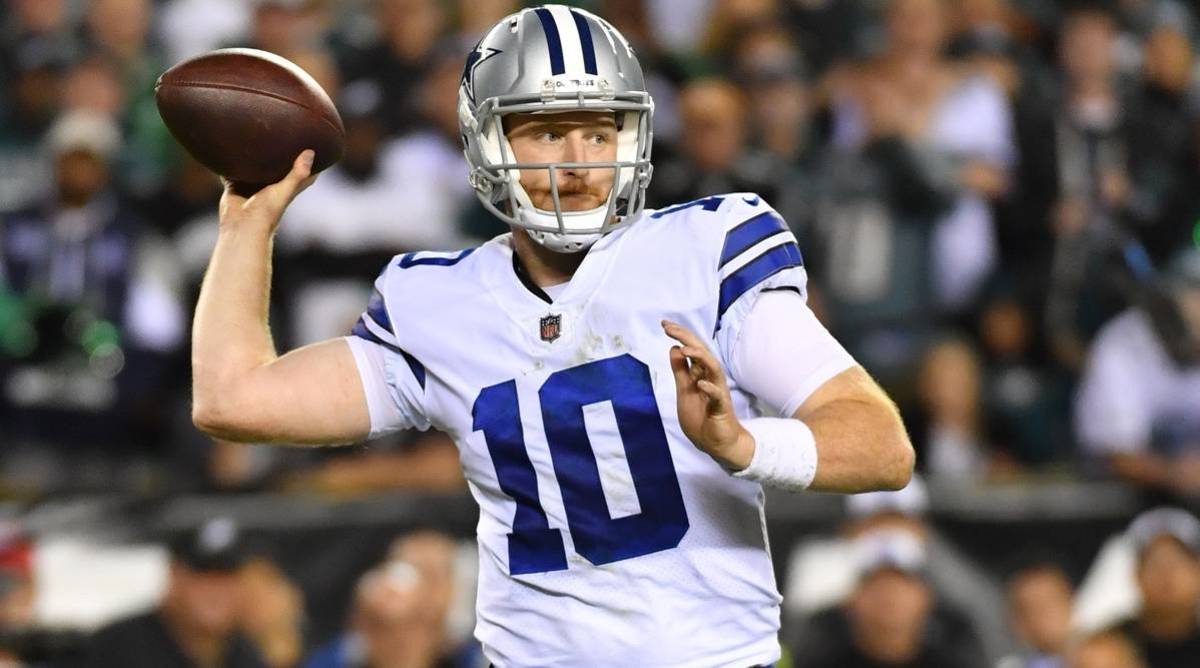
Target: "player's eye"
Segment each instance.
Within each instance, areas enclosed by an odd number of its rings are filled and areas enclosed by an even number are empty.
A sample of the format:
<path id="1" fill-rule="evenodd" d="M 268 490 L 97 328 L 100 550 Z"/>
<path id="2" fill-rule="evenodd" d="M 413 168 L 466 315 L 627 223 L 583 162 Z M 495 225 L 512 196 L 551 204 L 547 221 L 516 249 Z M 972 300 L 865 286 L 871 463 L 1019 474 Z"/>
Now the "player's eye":
<path id="1" fill-rule="evenodd" d="M 562 138 L 561 134 L 551 131 L 545 131 L 538 133 L 537 138 L 540 141 L 550 143 L 556 142 Z"/>
<path id="2" fill-rule="evenodd" d="M 610 141 L 610 137 L 605 133 L 597 133 L 590 136 L 592 144 L 601 145 L 605 144 Z"/>

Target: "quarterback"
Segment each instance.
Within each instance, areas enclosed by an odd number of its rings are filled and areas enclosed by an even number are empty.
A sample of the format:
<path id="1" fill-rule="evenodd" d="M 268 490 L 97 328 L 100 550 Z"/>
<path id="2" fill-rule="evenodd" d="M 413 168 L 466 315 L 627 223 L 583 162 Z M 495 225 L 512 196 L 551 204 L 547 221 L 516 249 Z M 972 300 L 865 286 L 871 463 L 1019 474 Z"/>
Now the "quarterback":
<path id="1" fill-rule="evenodd" d="M 454 438 L 471 492 L 479 505 L 480 573 L 476 635 L 495 666 L 757 666 L 777 661 L 780 604 L 765 532 L 763 487 L 848 493 L 904 487 L 912 474 L 913 452 L 893 404 L 806 307 L 806 275 L 797 241 L 777 213 L 755 193 L 722 194 L 657 210 L 642 206 L 650 178 L 653 105 L 637 60 L 623 36 L 604 20 L 579 9 L 550 5 L 520 11 L 500 21 L 467 57 L 459 95 L 460 126 L 472 185 L 483 204 L 512 230 L 476 248 L 450 253 L 418 252 L 397 256 L 385 267 L 352 334 L 277 356 L 267 323 L 272 236 L 284 209 L 311 181 L 312 152 L 301 153 L 287 178 L 246 199 L 228 189 L 221 201 L 219 235 L 196 310 L 193 347 L 194 421 L 206 432 L 230 440 L 300 444 L 346 443 L 401 429 L 435 427 Z"/>

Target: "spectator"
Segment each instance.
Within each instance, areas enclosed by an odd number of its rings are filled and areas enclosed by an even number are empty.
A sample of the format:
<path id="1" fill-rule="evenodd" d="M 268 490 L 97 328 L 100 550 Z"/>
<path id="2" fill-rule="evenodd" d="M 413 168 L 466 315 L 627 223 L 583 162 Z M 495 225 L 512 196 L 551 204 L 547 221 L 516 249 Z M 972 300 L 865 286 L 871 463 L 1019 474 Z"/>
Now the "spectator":
<path id="1" fill-rule="evenodd" d="M 27 49 L 18 49 L 10 57 L 7 92 L 0 86 L 0 100 L 5 102 L 0 108 L 0 211 L 27 205 L 46 193 L 51 168 L 42 149 L 42 138 L 58 114 L 61 98 L 62 73 L 67 66 L 59 54 L 36 47 Z"/>
<path id="2" fill-rule="evenodd" d="M 346 81 L 367 79 L 373 82 L 383 96 L 380 108 L 387 132 L 392 135 L 401 135 L 413 128 L 420 116 L 416 92 L 425 76 L 435 48 L 446 29 L 448 21 L 445 6 L 436 0 L 382 0 L 376 4 L 375 20 L 378 28 L 369 38 L 350 43 L 342 59 L 341 69 Z"/>
<path id="3" fill-rule="evenodd" d="M 716 193 L 745 191 L 758 193 L 769 202 L 790 222 L 799 217 L 790 212 L 792 193 L 788 190 L 789 172 L 787 165 L 769 154 L 748 147 L 747 101 L 742 91 L 729 81 L 714 78 L 690 82 L 680 93 L 679 106 L 682 123 L 681 141 L 674 156 L 669 151 L 666 157 L 656 160 L 656 170 L 647 195 L 648 206 L 668 202 L 684 202 Z"/>
<path id="4" fill-rule="evenodd" d="M 273 561 L 261 557 L 249 560 L 240 571 L 242 595 L 241 626 L 248 638 L 253 642 L 269 668 L 293 668 L 300 665 L 305 649 L 303 630 L 305 610 L 303 593 Z"/>
<path id="5" fill-rule="evenodd" d="M 251 642 L 238 631 L 240 609 L 243 601 L 239 572 L 246 557 L 237 526 L 226 517 L 209 521 L 173 542 L 169 580 L 164 598 L 156 609 L 145 614 L 113 623 L 97 632 L 91 644 L 85 664 L 89 668 L 198 668 L 209 666 L 228 668 L 266 668 L 265 663 Z"/>
<path id="6" fill-rule="evenodd" d="M 349 633 L 311 656 L 305 668 L 362 668 L 378 666 L 391 666 L 453 668 L 472 668 L 485 663 L 474 641 L 463 643 L 448 634 L 448 619 L 455 594 L 454 570 L 455 548 L 454 542 L 436 532 L 419 532 L 397 540 L 384 563 L 367 573 L 358 582 Z"/>
<path id="7" fill-rule="evenodd" d="M 993 457 L 986 436 L 981 400 L 981 370 L 978 355 L 968 343 L 960 340 L 951 340 L 934 345 L 926 356 L 918 381 L 922 412 L 929 422 L 922 445 L 926 470 L 930 476 L 948 479 L 984 479 L 991 473 Z"/>
<path id="8" fill-rule="evenodd" d="M 254 0 L 251 25 L 250 46 L 285 56 L 298 51 L 304 51 L 321 48 L 325 27 L 325 19 L 321 0 Z"/>
<path id="9" fill-rule="evenodd" d="M 948 37 L 948 16 L 940 0 L 893 0 L 887 4 L 885 22 L 887 34 L 885 52 L 861 74 L 869 80 L 868 88 L 835 103 L 834 141 L 847 148 L 864 146 L 873 136 L 865 116 L 875 112 L 863 108 L 877 103 L 895 107 L 886 112 L 893 117 L 891 133 L 917 146 L 939 161 L 950 200 L 948 209 L 939 216 L 928 240 L 932 274 L 929 278 L 938 307 L 956 315 L 970 307 L 996 262 L 996 233 L 988 202 L 1002 197 L 1008 189 L 1008 169 L 1015 159 L 1009 107 L 1002 91 L 989 77 L 960 76 L 943 57 Z M 863 96 L 883 94 L 886 100 L 863 100 Z"/>
<path id="10" fill-rule="evenodd" d="M 166 0 L 162 5 L 156 21 L 159 42 L 165 45 L 167 58 L 170 63 L 176 63 L 230 43 L 245 43 L 250 28 L 252 8 L 243 0 Z"/>
<path id="11" fill-rule="evenodd" d="M 1058 564 L 1049 560 L 1038 560 L 1025 565 L 1011 575 L 1007 580 L 1008 607 L 1012 628 L 1021 646 L 1020 654 L 1008 657 L 1000 664 L 1002 668 L 1061 668 L 1064 664 L 1064 658 L 1070 639 L 1073 590 L 1070 580 Z"/>
<path id="12" fill-rule="evenodd" d="M 1147 664 L 1139 654 L 1133 642 L 1123 633 L 1118 630 L 1110 629 L 1087 635 L 1072 646 L 1069 652 L 1066 664 L 1067 668 L 1158 668 L 1157 664 Z"/>
<path id="13" fill-rule="evenodd" d="M 986 665 L 986 661 L 962 628 L 946 628 L 934 614 L 936 599 L 928 580 L 928 566 L 921 542 L 909 534 L 883 531 L 862 536 L 855 542 L 857 583 L 844 608 L 814 617 L 808 631 L 795 646 L 794 655 L 797 668 L 919 667 L 924 668 L 972 668 Z"/>
<path id="14" fill-rule="evenodd" d="M 981 643 L 988 658 L 996 661 L 1011 650 L 1003 614 L 1003 594 L 991 576 L 947 539 L 926 518 L 929 502 L 925 485 L 919 477 L 915 478 L 903 491 L 860 494 L 848 497 L 846 505 L 847 517 L 839 536 L 833 539 L 807 541 L 793 551 L 788 564 L 788 578 L 784 588 L 785 617 L 793 621 L 784 626 L 784 639 L 797 647 L 805 647 L 805 641 L 797 638 L 813 630 L 819 635 L 834 614 L 832 610 L 849 599 L 856 583 L 856 542 L 876 534 L 899 535 L 915 540 L 928 567 L 925 573 L 939 603 L 935 612 L 939 626 L 951 629 L 966 643 Z"/>
<path id="15" fill-rule="evenodd" d="M 860 145 L 835 144 L 822 166 L 819 204 L 812 236 L 812 251 L 805 257 L 810 272 L 818 275 L 829 325 L 846 347 L 882 384 L 902 396 L 912 396 L 910 385 L 919 359 L 938 331 L 937 309 L 933 286 L 932 234 L 937 220 L 949 210 L 954 198 L 954 184 L 927 154 L 902 137 L 904 104 L 893 85 L 882 78 L 850 70 L 834 86 L 834 106 L 857 105 L 865 135 Z"/>
<path id="16" fill-rule="evenodd" d="M 1069 380 L 1059 369 L 1045 363 L 1038 326 L 1029 294 L 1035 286 L 1023 284 L 1027 277 L 1016 279 L 1005 275 L 995 277 L 985 299 L 977 324 L 984 367 L 983 409 L 989 442 L 1013 462 L 1028 467 L 1039 467 L 1067 460 L 1072 453 Z"/>
<path id="17" fill-rule="evenodd" d="M 124 134 L 123 150 L 116 165 L 120 184 L 141 196 L 161 185 L 161 178 L 169 162 L 174 143 L 159 116 L 153 97 L 154 85 L 158 77 L 166 68 L 157 47 L 150 41 L 153 6 L 149 0 L 93 0 L 88 6 L 86 20 L 88 43 L 92 53 L 109 59 L 115 64 L 124 90 L 125 105 L 120 120 Z"/>
<path id="18" fill-rule="evenodd" d="M 1144 51 L 1143 82 L 1130 115 L 1130 165 L 1133 180 L 1128 213 L 1131 226 L 1154 260 L 1165 260 L 1190 242 L 1190 227 L 1198 200 L 1191 185 L 1200 162 L 1195 133 L 1195 91 L 1193 87 L 1194 55 L 1184 24 L 1176 22 L 1157 25 L 1147 38 Z"/>
<path id="19" fill-rule="evenodd" d="M 801 53 L 789 33 L 778 27 L 762 27 L 749 32 L 738 41 L 735 51 L 733 68 L 736 79 L 746 90 L 751 131 L 758 146 L 777 158 L 792 164 L 799 163 L 815 153 L 810 124 L 810 101 L 805 79 L 806 73 Z"/>
<path id="20" fill-rule="evenodd" d="M 1107 462 L 1118 476 L 1151 490 L 1190 498 L 1200 494 L 1200 412 L 1195 408 L 1200 405 L 1200 249 L 1191 249 L 1175 259 L 1166 274 L 1163 289 L 1168 296 L 1125 311 L 1102 328 L 1089 355 L 1076 402 L 1075 423 L 1078 436 L 1088 453 Z"/>
<path id="21" fill-rule="evenodd" d="M 1182 509 L 1161 507 L 1144 513 L 1134 520 L 1128 530 L 1137 554 L 1136 580 L 1141 594 L 1141 608 L 1134 619 L 1127 621 L 1122 628 L 1152 668 L 1183 668 L 1193 666 L 1200 655 L 1200 531 L 1200 521 Z"/>
<path id="22" fill-rule="evenodd" d="M 48 133 L 47 145 L 55 161 L 54 194 L 34 206 L 0 216 L 0 264 L 4 269 L 0 286 L 26 305 L 28 327 L 36 329 L 35 344 L 16 359 L 0 360 L 6 369 L 4 386 L 0 388 L 0 409 L 8 408 L 6 431 L 10 455 L 22 442 L 70 444 L 74 457 L 87 447 L 104 444 L 128 447 L 160 436 L 163 396 L 144 392 L 159 382 L 164 357 L 177 348 L 183 336 L 183 317 L 175 293 L 170 259 L 110 184 L 110 165 L 121 137 L 110 119 L 83 111 L 63 116 Z M 105 459 L 112 460 L 118 451 L 106 450 Z M 59 474 L 75 472 L 76 467 L 57 470 Z"/>
<path id="23" fill-rule="evenodd" d="M 1025 242 L 1018 251 L 1024 258 L 1024 271 L 1049 278 L 1045 294 L 1046 325 L 1053 355 L 1059 363 L 1070 370 L 1080 369 L 1088 342 L 1102 322 L 1114 312 L 1117 298 L 1111 275 L 1101 263 L 1131 202 L 1134 185 L 1130 162 L 1130 118 L 1132 102 L 1120 86 L 1117 72 L 1116 27 L 1112 16 L 1098 5 L 1082 5 L 1069 10 L 1058 37 L 1062 77 L 1057 95 L 1047 109 L 1025 109 L 1022 113 L 1022 172 L 1019 196 L 1025 206 L 1013 219 L 1025 222 Z"/>

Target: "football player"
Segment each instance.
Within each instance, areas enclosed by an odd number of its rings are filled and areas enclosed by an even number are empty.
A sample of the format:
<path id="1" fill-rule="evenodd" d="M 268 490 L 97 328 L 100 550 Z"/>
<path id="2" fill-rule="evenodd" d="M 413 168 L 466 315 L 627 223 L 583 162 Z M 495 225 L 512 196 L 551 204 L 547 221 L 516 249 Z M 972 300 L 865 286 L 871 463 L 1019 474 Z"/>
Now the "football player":
<path id="1" fill-rule="evenodd" d="M 806 274 L 794 236 L 773 209 L 753 192 L 718 195 L 654 211 L 642 210 L 650 169 L 653 104 L 632 48 L 608 22 L 583 10 L 549 5 L 520 11 L 500 21 L 467 57 L 459 98 L 460 123 L 472 185 L 483 204 L 512 230 L 476 248 L 451 253 L 417 252 L 396 257 L 384 269 L 352 335 L 276 356 L 266 321 L 272 235 L 283 210 L 310 181 L 311 151 L 301 154 L 287 178 L 246 200 L 227 190 L 221 204 L 220 234 L 197 307 L 193 348 L 194 421 L 209 434 L 242 441 L 314 444 L 350 442 L 400 429 L 436 427 L 454 438 L 471 492 L 479 504 L 480 571 L 477 636 L 495 666 L 756 666 L 778 660 L 779 600 L 765 531 L 763 486 L 841 492 L 902 488 L 910 478 L 914 454 L 893 404 L 805 306 Z"/>

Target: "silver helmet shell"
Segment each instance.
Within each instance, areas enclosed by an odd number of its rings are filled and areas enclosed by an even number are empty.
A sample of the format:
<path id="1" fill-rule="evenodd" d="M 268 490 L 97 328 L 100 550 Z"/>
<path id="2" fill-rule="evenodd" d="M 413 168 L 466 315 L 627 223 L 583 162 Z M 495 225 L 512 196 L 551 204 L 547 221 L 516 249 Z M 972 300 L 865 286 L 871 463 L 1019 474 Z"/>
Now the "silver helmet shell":
<path id="1" fill-rule="evenodd" d="M 643 74 L 635 54 L 623 36 L 606 21 L 586 11 L 561 5 L 548 5 L 522 10 L 499 21 L 468 56 L 459 91 L 458 117 L 471 183 L 483 206 L 508 224 L 524 228 L 536 241 L 557 252 L 576 252 L 586 249 L 606 232 L 633 219 L 642 209 L 652 172 L 651 159 L 653 102 L 645 87 Z M 512 113 L 562 113 L 582 110 L 615 112 L 618 128 L 617 156 L 615 162 L 561 163 L 518 163 L 502 128 L 501 118 Z M 556 169 L 613 169 L 614 184 L 605 205 L 584 211 L 563 211 L 559 197 Z M 554 206 L 553 211 L 536 208 L 519 181 L 521 170 L 548 169 Z"/>

